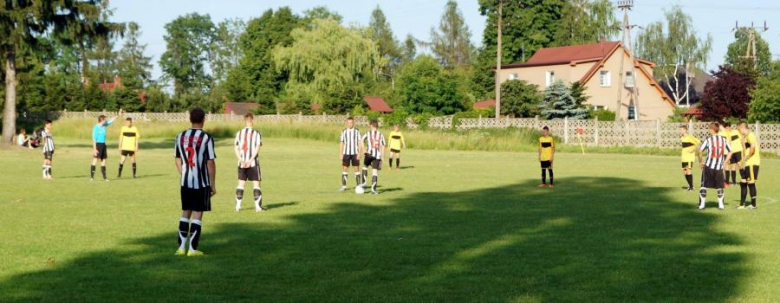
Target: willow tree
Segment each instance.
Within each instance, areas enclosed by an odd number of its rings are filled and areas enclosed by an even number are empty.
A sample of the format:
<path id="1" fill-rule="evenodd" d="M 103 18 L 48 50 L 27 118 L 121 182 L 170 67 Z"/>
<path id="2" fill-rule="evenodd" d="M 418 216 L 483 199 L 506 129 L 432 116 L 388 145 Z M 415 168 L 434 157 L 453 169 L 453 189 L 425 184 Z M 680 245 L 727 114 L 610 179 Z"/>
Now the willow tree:
<path id="1" fill-rule="evenodd" d="M 380 69 L 386 61 L 380 55 L 376 44 L 357 29 L 344 28 L 334 19 L 319 19 L 313 21 L 311 27 L 294 29 L 291 33 L 294 42 L 289 46 L 277 46 L 273 51 L 274 62 L 279 70 L 288 72 L 290 77 L 285 89 L 287 93 L 297 98 L 303 98 L 310 102 L 322 105 L 324 109 L 333 112 L 345 112 L 357 105 L 364 92 L 363 85 L 366 81 L 374 81 Z"/>
<path id="2" fill-rule="evenodd" d="M 17 76 L 16 55 L 24 50 L 37 49 L 42 47 L 39 41 L 47 36 L 58 38 L 64 43 L 73 43 L 75 38 L 94 37 L 105 37 L 113 30 L 118 29 L 118 25 L 109 23 L 102 18 L 107 7 L 108 0 L 57 1 L 6 0 L 0 8 L 0 55 L 4 59 L 5 81 L 5 99 L 3 117 L 2 144 L 9 144 L 16 128 L 16 117 L 17 87 L 19 83 Z"/>

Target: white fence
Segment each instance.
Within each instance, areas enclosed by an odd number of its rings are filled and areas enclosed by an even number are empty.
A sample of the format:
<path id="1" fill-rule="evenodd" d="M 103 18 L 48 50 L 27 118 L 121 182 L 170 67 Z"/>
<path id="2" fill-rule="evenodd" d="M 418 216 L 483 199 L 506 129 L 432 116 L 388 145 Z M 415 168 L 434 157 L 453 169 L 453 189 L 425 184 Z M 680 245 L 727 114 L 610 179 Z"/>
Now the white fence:
<path id="1" fill-rule="evenodd" d="M 469 129 L 504 128 L 512 127 L 519 128 L 533 128 L 538 129 L 547 125 L 553 134 L 563 139 L 564 143 L 578 143 L 580 139 L 585 144 L 591 146 L 625 146 L 671 148 L 680 147 L 679 134 L 679 127 L 684 124 L 688 125 L 690 131 L 695 137 L 703 138 L 707 136 L 707 122 L 674 123 L 657 121 L 611 121 L 559 119 L 555 120 L 543 120 L 536 118 L 463 118 L 458 120 L 456 126 L 452 116 L 432 117 L 428 122 L 429 128 L 449 129 L 453 128 L 462 130 Z M 261 123 L 307 123 L 342 124 L 349 115 L 298 115 L 255 115 L 255 121 Z M 762 151 L 780 153 L 780 124 L 769 124 L 753 123 L 749 125 L 760 141 Z M 65 112 L 31 113 L 22 114 L 21 119 L 35 120 L 81 118 L 96 118 L 101 115 L 109 115 L 114 114 L 109 112 Z M 182 122 L 188 121 L 188 113 L 125 113 L 124 115 L 139 121 L 159 121 Z M 239 115 L 223 114 L 207 114 L 207 121 L 242 121 L 243 117 Z M 354 117 L 356 125 L 368 125 L 368 118 L 362 116 Z M 408 127 L 415 128 L 419 127 L 409 118 Z M 578 139 L 578 130 L 582 131 Z"/>

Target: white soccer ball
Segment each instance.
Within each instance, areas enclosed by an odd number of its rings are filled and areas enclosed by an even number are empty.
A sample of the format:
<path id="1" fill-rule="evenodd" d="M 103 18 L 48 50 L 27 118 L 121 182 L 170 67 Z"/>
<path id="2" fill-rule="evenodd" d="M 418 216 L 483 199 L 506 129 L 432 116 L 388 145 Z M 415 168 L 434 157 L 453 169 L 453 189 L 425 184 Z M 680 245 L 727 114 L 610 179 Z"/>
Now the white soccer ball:
<path id="1" fill-rule="evenodd" d="M 362 186 L 359 186 L 355 187 L 355 193 L 358 194 L 364 194 L 365 191 L 363 187 Z"/>

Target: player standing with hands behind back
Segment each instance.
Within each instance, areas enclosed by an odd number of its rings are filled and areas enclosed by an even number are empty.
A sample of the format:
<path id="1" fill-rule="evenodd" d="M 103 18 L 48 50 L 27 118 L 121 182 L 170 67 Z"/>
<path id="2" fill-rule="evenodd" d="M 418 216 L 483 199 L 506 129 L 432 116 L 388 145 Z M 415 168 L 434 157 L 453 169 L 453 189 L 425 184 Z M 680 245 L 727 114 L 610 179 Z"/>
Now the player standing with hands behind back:
<path id="1" fill-rule="evenodd" d="M 370 122 L 371 129 L 365 133 L 361 141 L 365 141 L 367 144 L 367 148 L 364 160 L 364 165 L 372 167 L 372 179 L 371 194 L 378 194 L 377 190 L 378 180 L 378 171 L 381 170 L 382 164 L 382 157 L 386 148 L 386 143 L 384 135 L 378 130 L 378 122 L 375 120 Z"/>
<path id="2" fill-rule="evenodd" d="M 202 129 L 204 124 L 205 112 L 199 108 L 195 108 L 190 111 L 190 120 L 192 127 L 178 134 L 175 140 L 175 162 L 177 169 L 181 176 L 180 183 L 180 188 L 182 215 L 179 223 L 178 248 L 175 255 L 185 255 L 185 244 L 189 239 L 189 249 L 186 255 L 192 257 L 202 256 L 204 254 L 198 249 L 202 228 L 202 221 L 203 212 L 211 211 L 211 197 L 216 194 L 215 161 L 216 157 L 213 138 Z"/>
<path id="3" fill-rule="evenodd" d="M 549 127 L 544 126 L 542 131 L 542 135 L 539 139 L 539 148 L 538 157 L 541 164 L 542 174 L 542 183 L 539 187 L 548 187 L 546 180 L 546 172 L 549 171 L 550 181 L 549 187 L 554 187 L 553 164 L 554 159 L 555 147 L 554 139 L 549 133 Z"/>
<path id="4" fill-rule="evenodd" d="M 238 159 L 238 185 L 236 191 L 236 211 L 240 211 L 244 192 L 245 181 L 249 180 L 253 182 L 253 188 L 255 211 L 259 212 L 263 210 L 262 205 L 262 193 L 260 185 L 261 177 L 260 167 L 258 159 L 259 150 L 262 145 L 262 135 L 253 128 L 253 114 L 247 113 L 244 117 L 246 127 L 240 130 L 236 135 L 234 146 L 234 151 Z"/>
<path id="5" fill-rule="evenodd" d="M 121 156 L 118 171 L 118 178 L 121 177 L 122 172 L 125 161 L 128 156 L 132 158 L 132 168 L 133 178 L 136 179 L 137 165 L 136 159 L 140 137 L 137 127 L 133 125 L 132 118 L 128 117 L 125 124 L 122 128 L 120 134 L 119 147 Z"/>
<path id="6" fill-rule="evenodd" d="M 399 125 L 396 123 L 393 127 L 393 131 L 389 134 L 390 138 L 389 143 L 390 152 L 389 157 L 389 169 L 392 170 L 393 168 L 393 159 L 396 158 L 396 170 L 399 170 L 400 168 L 401 148 L 406 148 L 404 136 L 400 129 Z"/>
<path id="7" fill-rule="evenodd" d="M 363 149 L 360 131 L 354 127 L 354 122 L 353 118 L 349 117 L 346 123 L 347 127 L 342 132 L 340 136 L 340 142 L 339 153 L 342 164 L 342 175 L 341 180 L 342 186 L 339 190 L 342 192 L 347 190 L 348 171 L 350 165 L 354 167 L 354 172 L 357 186 L 361 186 L 360 162 L 358 156 Z"/>

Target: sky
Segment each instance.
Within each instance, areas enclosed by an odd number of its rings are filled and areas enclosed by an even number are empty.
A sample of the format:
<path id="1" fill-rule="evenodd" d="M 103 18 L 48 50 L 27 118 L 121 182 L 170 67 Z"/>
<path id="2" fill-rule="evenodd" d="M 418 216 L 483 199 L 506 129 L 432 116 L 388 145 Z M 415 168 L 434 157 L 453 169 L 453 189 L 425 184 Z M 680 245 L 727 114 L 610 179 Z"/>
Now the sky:
<path id="1" fill-rule="evenodd" d="M 253 0 L 112 0 L 111 7 L 115 10 L 112 20 L 116 22 L 137 22 L 143 31 L 139 42 L 147 45 L 146 55 L 153 57 L 154 68 L 153 77 L 158 78 L 161 74 L 158 61 L 165 49 L 165 24 L 182 15 L 193 12 L 210 15 L 215 24 L 226 19 L 239 18 L 245 20 L 260 16 L 266 9 L 288 6 L 296 13 L 300 14 L 307 9 L 317 6 L 325 6 L 343 16 L 345 24 L 368 24 L 371 11 L 378 6 L 383 10 L 397 39 L 402 41 L 408 33 L 418 39 L 425 40 L 429 39 L 431 27 L 438 25 L 447 0 Z M 757 27 L 766 21 L 770 29 L 761 35 L 769 44 L 775 58 L 780 58 L 780 21 L 773 17 L 780 15 L 780 1 L 768 0 L 635 0 L 635 7 L 629 14 L 631 23 L 641 27 L 655 21 L 663 20 L 663 10 L 678 4 L 692 17 L 695 30 L 703 37 L 710 33 L 713 38 L 713 49 L 707 64 L 708 71 L 723 63 L 728 44 L 734 40 L 732 30 L 738 21 L 741 25 L 748 25 L 753 21 Z M 457 0 L 460 9 L 472 34 L 471 39 L 475 45 L 480 46 L 486 18 L 479 13 L 477 0 Z M 633 31 L 632 36 L 637 35 L 640 28 Z M 622 20 L 622 13 L 616 11 L 617 16 Z"/>

